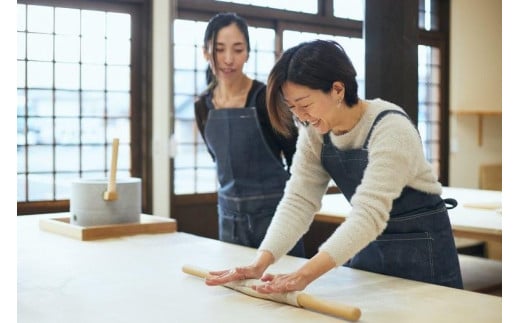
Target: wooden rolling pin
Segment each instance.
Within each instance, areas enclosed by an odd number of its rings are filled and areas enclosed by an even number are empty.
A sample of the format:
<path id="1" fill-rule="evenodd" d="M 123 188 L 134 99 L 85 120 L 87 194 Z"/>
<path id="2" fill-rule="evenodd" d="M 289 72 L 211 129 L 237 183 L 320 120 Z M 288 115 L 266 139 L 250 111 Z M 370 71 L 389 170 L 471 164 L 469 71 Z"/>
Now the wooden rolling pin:
<path id="1" fill-rule="evenodd" d="M 116 189 L 116 177 L 117 167 L 118 151 L 119 141 L 118 137 L 113 139 L 112 148 L 111 164 L 109 181 L 107 185 L 107 191 L 105 191 L 103 196 L 104 200 L 109 201 L 118 200 L 118 195 Z"/>
<path id="2" fill-rule="evenodd" d="M 260 281 L 251 279 L 249 280 L 235 281 L 222 285 L 238 291 L 250 296 L 278 302 L 315 311 L 324 314 L 330 315 L 352 321 L 358 321 L 361 315 L 361 311 L 359 308 L 329 301 L 321 300 L 308 294 L 301 292 L 278 293 L 268 294 L 264 294 L 257 292 L 251 288 L 251 285 L 258 283 Z M 210 275 L 208 271 L 192 266 L 186 265 L 182 267 L 182 272 L 202 278 L 206 278 Z"/>

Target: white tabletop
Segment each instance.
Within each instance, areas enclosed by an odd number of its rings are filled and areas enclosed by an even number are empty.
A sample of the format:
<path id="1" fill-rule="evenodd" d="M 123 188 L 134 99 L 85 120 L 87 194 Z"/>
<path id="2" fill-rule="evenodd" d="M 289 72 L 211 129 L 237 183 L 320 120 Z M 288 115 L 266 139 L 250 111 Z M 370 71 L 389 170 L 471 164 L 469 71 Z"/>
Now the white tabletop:
<path id="1" fill-rule="evenodd" d="M 448 211 L 451 223 L 454 229 L 480 231 L 492 234 L 501 235 L 502 230 L 501 191 L 496 191 L 447 187 L 443 187 L 442 198 L 455 198 L 458 202 L 458 206 Z M 342 222 L 349 213 L 351 206 L 342 193 L 325 195 L 322 201 L 322 206 L 317 216 L 318 220 L 322 219 L 329 220 L 329 222 Z"/>
<path id="2" fill-rule="evenodd" d="M 183 233 L 149 234 L 92 241 L 82 241 L 41 230 L 38 226 L 39 219 L 50 215 L 17 216 L 17 277 L 18 291 L 17 310 L 18 322 L 58 323 L 147 322 L 223 322 L 341 322 L 339 319 L 291 306 L 254 298 L 223 287 L 207 287 L 200 278 L 187 275 L 180 270 L 183 265 L 188 264 L 209 269 L 222 269 L 245 264 L 253 258 L 256 250 Z M 359 307 L 362 311 L 361 322 L 501 322 L 502 299 L 498 297 L 422 283 L 341 267 L 329 272 L 308 286 L 305 292 L 316 297 Z M 304 259 L 286 256 L 271 268 L 272 273 L 293 271 Z"/>
<path id="3" fill-rule="evenodd" d="M 448 211 L 453 228 L 454 227 L 479 230 L 495 231 L 501 235 L 502 229 L 502 195 L 501 191 L 460 188 L 447 187 L 443 187 L 442 198 L 455 198 L 458 202 L 458 206 Z"/>

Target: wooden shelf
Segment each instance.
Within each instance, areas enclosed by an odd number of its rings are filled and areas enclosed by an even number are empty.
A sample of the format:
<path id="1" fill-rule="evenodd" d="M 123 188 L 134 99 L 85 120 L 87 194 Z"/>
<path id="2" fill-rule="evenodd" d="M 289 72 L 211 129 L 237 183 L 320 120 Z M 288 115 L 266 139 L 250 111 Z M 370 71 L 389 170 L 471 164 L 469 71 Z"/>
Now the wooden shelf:
<path id="1" fill-rule="evenodd" d="M 452 110 L 451 113 L 452 114 L 459 116 L 468 115 L 487 116 L 498 116 L 502 115 L 502 111 L 500 110 Z"/>
<path id="2" fill-rule="evenodd" d="M 478 120 L 478 145 L 481 146 L 483 142 L 483 118 L 486 116 L 497 116 L 501 117 L 503 111 L 499 110 L 453 110 L 449 112 L 456 116 L 477 116 Z"/>

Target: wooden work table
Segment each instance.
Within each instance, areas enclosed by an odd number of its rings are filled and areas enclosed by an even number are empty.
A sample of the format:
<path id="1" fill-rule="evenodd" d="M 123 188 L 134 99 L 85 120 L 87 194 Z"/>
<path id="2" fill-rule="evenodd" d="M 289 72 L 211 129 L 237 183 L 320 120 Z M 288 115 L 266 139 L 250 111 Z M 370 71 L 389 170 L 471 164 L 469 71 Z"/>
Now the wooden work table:
<path id="1" fill-rule="evenodd" d="M 448 210 L 453 231 L 455 236 L 463 238 L 469 238 L 486 241 L 491 250 L 490 258 L 497 259 L 501 259 L 502 223 L 502 195 L 501 191 L 484 190 L 449 187 L 443 187 L 442 198 L 455 198 L 458 202 L 458 207 Z M 342 223 L 352 207 L 341 193 L 336 194 L 328 194 L 323 197 L 321 210 L 315 215 L 315 221 L 337 224 Z"/>
<path id="2" fill-rule="evenodd" d="M 182 273 L 181 268 L 186 264 L 213 269 L 223 269 L 248 263 L 254 256 L 255 250 L 181 232 L 137 235 L 91 241 L 82 241 L 39 229 L 40 218 L 53 215 L 17 216 L 17 279 L 18 291 L 17 310 L 18 322 L 60 323 L 105 322 L 155 322 L 225 322 L 342 322 L 336 318 L 296 307 L 250 297 L 224 287 L 208 287 L 198 278 Z M 363 313 L 359 322 L 444 322 L 502 322 L 502 298 L 381 275 L 343 267 L 339 267 L 329 272 L 307 287 L 306 292 L 322 299 L 359 307 Z M 273 273 L 292 271 L 306 259 L 285 256 L 269 270 Z"/>

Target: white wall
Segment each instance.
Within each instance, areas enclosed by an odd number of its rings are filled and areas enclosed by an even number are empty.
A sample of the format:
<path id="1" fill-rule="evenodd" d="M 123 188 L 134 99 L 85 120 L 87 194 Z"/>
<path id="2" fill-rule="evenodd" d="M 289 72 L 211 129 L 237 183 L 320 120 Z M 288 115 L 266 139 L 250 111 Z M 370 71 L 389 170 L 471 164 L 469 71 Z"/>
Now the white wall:
<path id="1" fill-rule="evenodd" d="M 450 110 L 502 110 L 502 0 L 451 0 L 450 74 Z M 478 188 L 478 171 L 481 164 L 502 162 L 502 121 L 501 116 L 486 116 L 483 120 L 483 141 L 481 146 L 478 142 L 478 116 L 459 116 L 451 116 L 450 186 Z"/>

